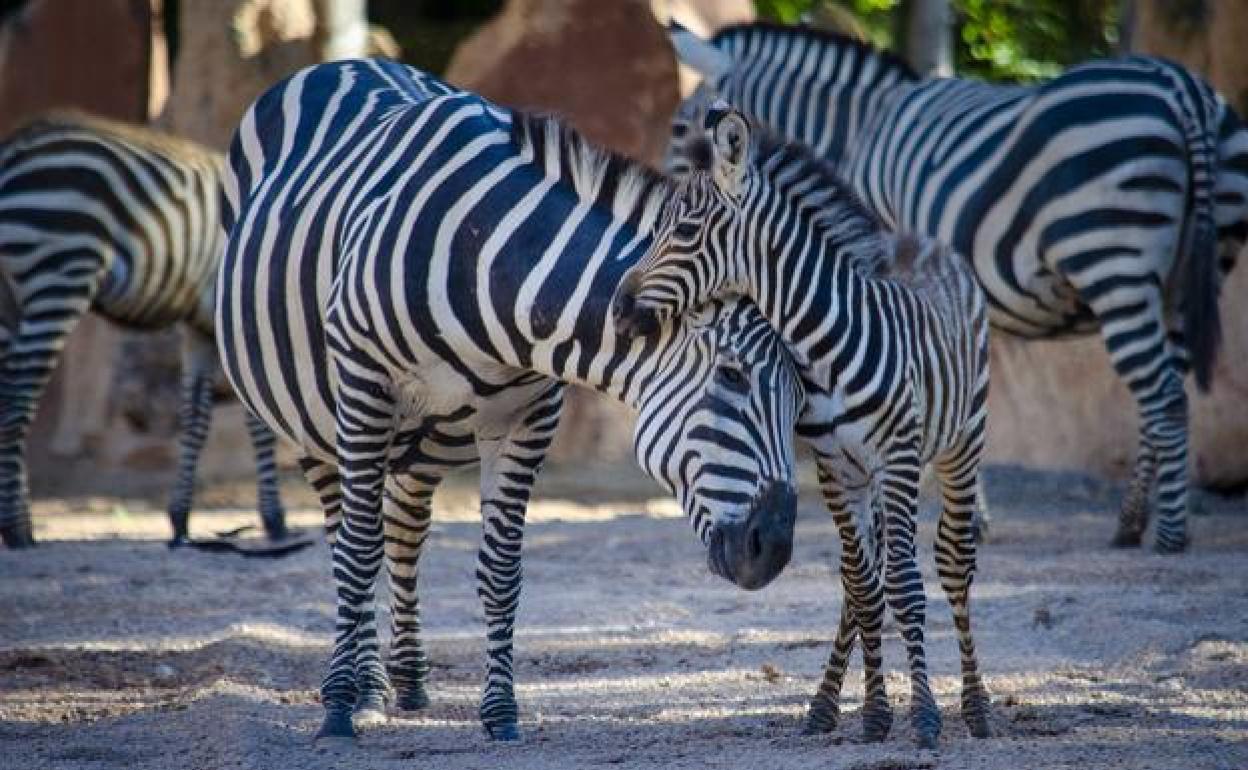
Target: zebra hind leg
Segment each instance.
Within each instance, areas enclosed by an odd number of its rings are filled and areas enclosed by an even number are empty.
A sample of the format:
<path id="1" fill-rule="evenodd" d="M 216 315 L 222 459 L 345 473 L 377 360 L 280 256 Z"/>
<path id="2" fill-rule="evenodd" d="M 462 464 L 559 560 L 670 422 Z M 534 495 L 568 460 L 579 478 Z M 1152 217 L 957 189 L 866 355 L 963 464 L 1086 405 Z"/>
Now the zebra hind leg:
<path id="1" fill-rule="evenodd" d="M 391 594 L 391 616 L 392 638 L 387 670 L 395 692 L 395 704 L 403 711 L 421 710 L 430 703 L 424 684 L 430 667 L 421 637 L 421 627 L 417 589 L 418 563 L 429 531 L 431 512 L 431 498 L 440 479 L 438 474 L 407 472 L 387 479 L 385 511 L 386 555 Z"/>
<path id="2" fill-rule="evenodd" d="M 917 519 L 917 502 L 920 473 L 917 446 L 893 460 L 884 477 L 885 523 L 885 546 L 887 550 L 887 577 L 885 581 L 888 602 L 900 629 L 910 663 L 911 691 L 911 721 L 919 748 L 935 749 L 939 737 L 942 720 L 928 681 L 925 647 L 926 600 L 922 578 L 915 559 L 915 542 Z"/>
<path id="3" fill-rule="evenodd" d="M 278 479 L 275 457 L 276 436 L 263 421 L 253 415 L 249 410 L 245 415 L 248 430 L 255 456 L 257 475 L 257 498 L 259 513 L 267 537 L 273 541 L 285 539 L 289 534 L 285 518 L 285 511 L 281 501 L 280 486 Z"/>
<path id="4" fill-rule="evenodd" d="M 1157 468 L 1155 452 L 1146 434 L 1141 433 L 1138 450 L 1131 481 L 1120 511 L 1118 528 L 1111 542 L 1114 547 L 1124 548 L 1137 547 L 1141 545 L 1143 534 L 1147 526 L 1152 502 L 1152 495 Z"/>
<path id="5" fill-rule="evenodd" d="M 483 535 L 476 574 L 478 595 L 482 603 L 487 627 L 487 675 L 479 711 L 482 723 L 491 740 L 519 740 L 518 709 L 514 695 L 513 652 L 513 632 L 522 581 L 521 550 L 525 515 L 530 494 L 556 428 L 562 401 L 562 388 L 556 386 L 543 392 L 506 435 L 498 438 L 477 436 L 481 460 L 481 510 Z"/>
<path id="6" fill-rule="evenodd" d="M 962 675 L 961 712 L 972 737 L 985 738 L 991 735 L 988 719 L 990 699 L 979 671 L 970 621 L 969 594 L 976 567 L 976 539 L 974 531 L 974 513 L 978 506 L 978 490 L 982 483 L 978 467 L 983 447 L 982 430 L 974 440 L 951 449 L 938 459 L 937 470 L 942 499 L 942 513 L 938 526 L 934 551 L 938 576 L 952 609 L 959 647 Z"/>
<path id="7" fill-rule="evenodd" d="M 172 536 L 169 547 L 185 546 L 190 542 L 189 529 L 189 519 L 193 502 L 197 464 L 210 428 L 213 393 L 213 385 L 210 373 L 197 369 L 188 369 L 184 374 L 183 379 L 179 420 L 179 459 L 175 483 L 168 507 L 168 513 L 172 529 Z"/>

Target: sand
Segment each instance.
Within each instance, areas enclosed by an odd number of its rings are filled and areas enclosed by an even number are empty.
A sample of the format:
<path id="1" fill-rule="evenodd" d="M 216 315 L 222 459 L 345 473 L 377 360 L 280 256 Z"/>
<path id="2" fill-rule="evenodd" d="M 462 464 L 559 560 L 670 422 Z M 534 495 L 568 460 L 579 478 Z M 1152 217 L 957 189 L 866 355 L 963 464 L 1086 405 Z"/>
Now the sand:
<path id="1" fill-rule="evenodd" d="M 709 574 L 690 527 L 654 489 L 573 474 L 576 484 L 546 485 L 531 510 L 515 660 L 523 740 L 507 745 L 488 742 L 475 716 L 483 665 L 483 623 L 472 580 L 478 531 L 471 490 L 461 481 L 439 499 L 434 536 L 421 568 L 425 626 L 432 663 L 429 709 L 366 732 L 353 751 L 327 751 L 311 742 L 321 716 L 316 690 L 326 662 L 334 608 L 323 546 L 275 561 L 166 549 L 164 515 L 148 501 L 100 499 L 43 499 L 35 505 L 43 546 L 30 552 L 0 552 L 0 769 L 435 768 L 707 767 L 902 770 L 909 768 L 1248 768 L 1248 503 L 1200 495 L 1191 552 L 1177 557 L 1108 549 L 1119 488 L 1080 477 L 997 468 L 989 474 L 989 495 L 995 506 L 993 542 L 982 549 L 973 610 L 981 663 L 993 700 L 992 739 L 970 739 L 957 713 L 958 658 L 947 606 L 931 571 L 932 510 L 923 511 L 920 549 L 928 579 L 928 654 L 945 726 L 938 752 L 915 749 L 906 716 L 908 684 L 904 654 L 893 628 L 886 639 L 889 691 L 897 709 L 894 730 L 885 743 L 860 742 L 861 674 L 857 657 L 847 680 L 841 727 L 828 736 L 800 737 L 795 729 L 822 671 L 841 599 L 833 567 L 839 549 L 835 533 L 816 496 L 804 494 L 794 561 L 778 580 L 760 592 L 746 593 Z M 192 524 L 201 534 L 251 521 L 244 494 L 229 507 L 197 515 Z M 319 516 L 296 480 L 289 481 L 295 526 L 315 527 Z"/>

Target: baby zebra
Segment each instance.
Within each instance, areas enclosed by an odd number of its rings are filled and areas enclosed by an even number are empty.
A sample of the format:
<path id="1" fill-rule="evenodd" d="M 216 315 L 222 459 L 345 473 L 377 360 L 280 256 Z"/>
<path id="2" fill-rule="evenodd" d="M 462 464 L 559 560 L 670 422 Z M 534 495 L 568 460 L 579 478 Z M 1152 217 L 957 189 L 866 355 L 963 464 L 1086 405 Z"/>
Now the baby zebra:
<path id="1" fill-rule="evenodd" d="M 0 149 L 0 311 L 4 323 L 0 331 L 0 534 L 10 548 L 34 545 L 24 453 L 26 436 L 40 398 L 68 336 L 89 309 L 127 328 L 158 330 L 180 322 L 185 325 L 184 380 L 180 413 L 180 454 L 176 484 L 169 505 L 174 543 L 186 542 L 196 463 L 208 432 L 218 366 L 213 340 L 214 282 L 224 243 L 219 218 L 221 156 L 198 145 L 137 127 L 75 113 L 58 113 L 33 121 L 7 139 Z M 261 422 L 249 417 L 248 426 L 256 453 L 260 514 L 269 538 L 282 538 L 286 531 L 273 458 L 274 436 Z"/>
<path id="2" fill-rule="evenodd" d="M 925 596 L 914 554 L 920 472 L 925 463 L 934 463 L 943 503 L 936 541 L 937 570 L 953 609 L 964 673 L 961 709 L 973 735 L 986 737 L 988 698 L 979 675 L 970 626 L 969 593 L 975 566 L 974 512 L 985 425 L 988 370 L 986 306 L 970 270 L 948 249 L 918 236 L 889 237 L 824 163 L 799 146 L 787 145 L 751 126 L 741 114 L 719 108 L 707 116 L 713 126 L 711 172 L 695 172 L 682 185 L 680 202 L 661 223 L 650 251 L 626 277 L 613 308 L 621 332 L 648 333 L 713 297 L 739 292 L 754 300 L 783 339 L 802 376 L 807 400 L 797 430 L 816 452 L 822 488 L 841 535 L 844 602 L 836 643 L 806 721 L 807 730 L 830 730 L 836 725 L 840 686 L 855 632 L 861 633 L 866 674 L 865 733 L 869 740 L 883 740 L 892 723 L 881 670 L 881 630 L 885 596 L 898 622 L 908 652 L 912 683 L 912 720 L 920 746 L 935 746 L 942 723 L 927 681 L 924 647 Z M 877 554 L 881 534 L 887 558 Z"/>
<path id="3" fill-rule="evenodd" d="M 249 407 L 304 452 L 303 466 L 333 524 L 333 573 L 338 605 L 336 643 L 321 693 L 326 715 L 319 737 L 350 738 L 356 720 L 382 718 L 389 678 L 402 708 L 422 707 L 427 666 L 419 635 L 416 568 L 430 523 L 430 498 L 446 472 L 480 462 L 483 537 L 476 578 L 487 626 L 487 673 L 479 714 L 490 736 L 518 738 L 512 667 L 512 637 L 521 584 L 521 544 L 527 500 L 557 425 L 564 381 L 592 387 L 639 409 L 635 446 L 643 469 L 675 491 L 707 551 L 710 569 L 746 588 L 760 588 L 776 576 L 790 558 L 795 512 L 791 432 L 803 399 L 800 383 L 779 339 L 752 304 L 735 301 L 712 305 L 653 339 L 620 338 L 610 320 L 610 302 L 624 273 L 648 247 L 650 232 L 675 193 L 669 180 L 631 161 L 591 146 L 576 132 L 550 119 L 513 112 L 392 61 L 338 61 L 305 69 L 270 89 L 245 114 L 232 144 L 225 186 L 230 234 L 219 283 L 218 340 L 226 373 Z M 391 574 L 394 643 L 386 676 L 377 643 L 374 591 L 383 558 Z"/>

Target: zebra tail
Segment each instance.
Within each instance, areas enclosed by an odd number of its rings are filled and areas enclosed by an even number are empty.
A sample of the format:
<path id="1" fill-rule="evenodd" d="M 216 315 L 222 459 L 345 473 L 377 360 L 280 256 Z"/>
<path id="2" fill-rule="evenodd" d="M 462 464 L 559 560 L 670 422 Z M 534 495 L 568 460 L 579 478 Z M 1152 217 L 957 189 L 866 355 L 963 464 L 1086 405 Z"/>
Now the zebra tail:
<path id="1" fill-rule="evenodd" d="M 1222 336 L 1219 302 L 1220 284 L 1217 260 L 1217 234 L 1214 213 L 1214 204 L 1218 157 L 1217 152 L 1216 120 L 1206 106 L 1206 99 L 1200 98 L 1186 117 L 1191 196 L 1191 203 L 1184 241 L 1184 252 L 1178 256 L 1182 272 L 1179 278 L 1182 292 L 1179 299 L 1183 309 L 1184 337 L 1198 388 L 1203 392 L 1209 392 Z"/>

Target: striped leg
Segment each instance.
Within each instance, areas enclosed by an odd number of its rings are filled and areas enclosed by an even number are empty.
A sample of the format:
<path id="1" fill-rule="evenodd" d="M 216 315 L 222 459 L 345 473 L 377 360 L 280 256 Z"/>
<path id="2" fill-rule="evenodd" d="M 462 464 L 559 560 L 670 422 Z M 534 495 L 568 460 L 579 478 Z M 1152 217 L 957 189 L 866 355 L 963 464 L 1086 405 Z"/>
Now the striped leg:
<path id="1" fill-rule="evenodd" d="M 212 412 L 214 379 L 217 372 L 215 342 L 197 331 L 187 329 L 183 348 L 183 377 L 179 421 L 179 458 L 176 479 L 168 507 L 168 511 L 173 533 L 169 546 L 185 545 L 189 540 L 189 516 L 192 508 L 198 460 L 210 429 Z"/>
<path id="2" fill-rule="evenodd" d="M 1156 478 L 1158 515 L 1156 549 L 1167 554 L 1182 551 L 1187 545 L 1186 521 L 1187 503 L 1187 402 L 1183 386 L 1184 354 L 1170 342 L 1163 319 L 1161 291 L 1156 281 L 1148 280 L 1113 294 L 1096 295 L 1084 291 L 1085 300 L 1101 322 L 1101 333 L 1115 368 L 1136 399 L 1140 417 L 1140 439 L 1130 490 L 1122 508 L 1118 531 L 1113 541 L 1116 545 L 1138 545 L 1147 521 L 1151 486 Z"/>
<path id="3" fill-rule="evenodd" d="M 988 721 L 989 697 L 980 675 L 971 628 L 969 598 L 976 567 L 976 527 L 975 516 L 978 509 L 982 484 L 979 467 L 983 451 L 983 432 L 982 425 L 957 446 L 950 449 L 937 458 L 936 470 L 942 498 L 942 513 L 938 526 L 935 545 L 935 558 L 939 579 L 951 606 L 959 644 L 962 676 L 961 711 L 972 736 L 982 738 L 990 736 Z"/>
<path id="4" fill-rule="evenodd" d="M 33 530 L 30 516 L 27 468 L 25 460 L 26 437 L 37 406 L 68 336 L 88 309 L 95 290 L 95 281 L 66 276 L 62 282 L 30 297 L 22 308 L 22 320 L 0 364 L 0 536 L 10 548 L 34 546 Z"/>
<path id="5" fill-rule="evenodd" d="M 900 629 L 910 663 L 911 687 L 911 721 L 916 733 L 916 741 L 921 748 L 935 748 L 941 727 L 941 718 L 928 682 L 924 637 L 926 601 L 922 578 L 915 557 L 918 494 L 921 466 L 916 446 L 892 458 L 883 478 L 883 490 L 885 514 L 885 539 L 887 558 L 885 587 L 888 601 Z"/>
<path id="6" fill-rule="evenodd" d="M 819 688 L 811 703 L 803 728 L 807 732 L 828 732 L 834 728 L 839 717 L 839 703 L 841 687 L 856 633 L 862 636 L 865 690 L 863 713 L 864 738 L 870 741 L 883 741 L 891 729 L 892 717 L 882 670 L 882 629 L 884 614 L 884 588 L 881 578 L 881 534 L 882 518 L 874 513 L 874 500 L 863 499 L 868 492 L 866 488 L 850 493 L 841 486 L 825 464 L 831 462 L 820 455 L 818 471 L 825 502 L 832 513 L 842 541 L 841 573 L 843 596 L 842 612 L 837 635 Z M 859 513 L 870 505 L 872 512 L 869 531 L 864 528 Z"/>
<path id="7" fill-rule="evenodd" d="M 263 421 L 246 411 L 245 418 L 255 457 L 257 476 L 257 500 L 259 512 L 266 534 L 270 540 L 278 540 L 284 538 L 288 533 L 285 520 L 285 512 L 282 504 L 275 457 L 276 436 Z"/>
<path id="8" fill-rule="evenodd" d="M 556 428 L 562 401 L 562 386 L 554 386 L 543 393 L 507 434 L 496 438 L 478 436 L 477 443 L 481 458 L 481 508 L 483 535 L 476 574 L 478 595 L 483 605 L 487 628 L 487 672 L 479 715 L 487 732 L 494 740 L 515 740 L 519 738 L 517 705 L 514 696 L 513 653 L 513 632 L 522 581 L 521 553 L 524 518 L 531 491 Z"/>
<path id="9" fill-rule="evenodd" d="M 381 660 L 376 627 L 375 587 L 384 555 L 382 503 L 387 457 L 393 437 L 395 405 L 384 382 L 385 374 L 341 355 L 337 357 L 339 389 L 336 418 L 336 445 L 342 516 L 332 549 L 333 574 L 337 596 L 336 638 L 329 668 L 320 690 L 326 716 L 317 738 L 350 739 L 355 737 L 351 716 L 357 693 L 385 692 L 388 684 Z"/>
<path id="10" fill-rule="evenodd" d="M 430 666 L 422 642 L 418 597 L 418 563 L 429 531 L 432 495 L 441 478 L 437 475 L 409 473 L 390 477 L 386 484 L 385 517 L 386 555 L 391 595 L 392 642 L 388 662 L 389 677 L 395 688 L 397 706 L 404 710 L 417 710 L 429 705 L 424 683 Z"/>

